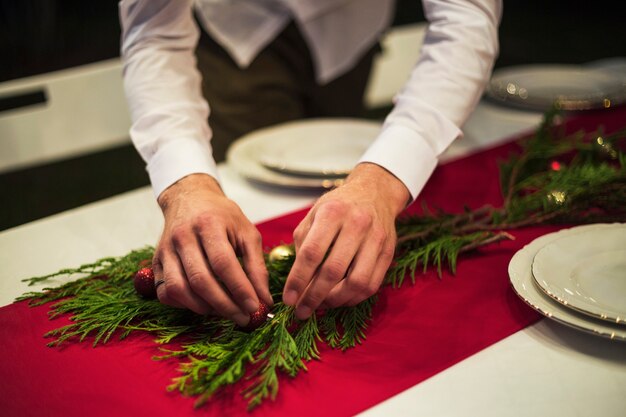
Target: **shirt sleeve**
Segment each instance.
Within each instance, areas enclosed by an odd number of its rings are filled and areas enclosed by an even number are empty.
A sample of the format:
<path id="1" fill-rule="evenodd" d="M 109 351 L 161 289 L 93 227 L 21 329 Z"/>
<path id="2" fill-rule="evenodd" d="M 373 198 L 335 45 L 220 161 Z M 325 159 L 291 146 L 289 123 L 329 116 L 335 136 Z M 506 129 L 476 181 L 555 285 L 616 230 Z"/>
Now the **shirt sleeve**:
<path id="1" fill-rule="evenodd" d="M 437 165 L 437 158 L 454 140 L 462 135 L 461 127 L 475 107 L 480 98 L 491 73 L 498 50 L 498 26 L 501 16 L 502 0 L 423 0 L 424 11 L 429 24 L 419 59 L 402 91 L 395 96 L 393 109 L 385 120 L 380 134 L 363 156 L 359 162 L 372 162 L 385 168 L 405 184 L 413 199 L 417 197 Z"/>
<path id="2" fill-rule="evenodd" d="M 154 192 L 157 197 L 168 187 L 185 176 L 195 173 L 204 173 L 217 178 L 217 171 L 210 143 L 211 132 L 208 125 L 209 106 L 201 94 L 201 77 L 197 69 L 194 52 L 199 36 L 199 32 L 192 13 L 192 0 L 122 0 L 119 5 L 120 19 L 122 30 L 121 53 L 124 66 L 124 86 L 133 122 L 130 132 L 133 143 L 146 163 Z"/>

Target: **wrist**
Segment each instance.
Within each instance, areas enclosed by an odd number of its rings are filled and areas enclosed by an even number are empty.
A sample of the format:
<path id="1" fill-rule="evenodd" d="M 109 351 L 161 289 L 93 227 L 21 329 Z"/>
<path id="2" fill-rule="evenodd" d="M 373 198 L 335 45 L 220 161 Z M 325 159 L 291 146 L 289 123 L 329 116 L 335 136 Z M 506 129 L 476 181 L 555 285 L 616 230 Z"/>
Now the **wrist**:
<path id="1" fill-rule="evenodd" d="M 383 194 L 380 197 L 386 201 L 396 215 L 400 214 L 410 201 L 411 195 L 405 184 L 389 171 L 377 164 L 364 162 L 357 165 L 346 180 L 346 184 L 351 183 L 361 183 L 365 186 L 373 188 L 377 194 Z"/>
<path id="2" fill-rule="evenodd" d="M 223 196 L 223 192 L 219 184 L 215 178 L 207 174 L 191 174 L 182 178 L 167 188 L 158 196 L 157 201 L 161 209 L 164 214 L 172 204 L 183 198 L 188 198 L 196 194 L 208 193 Z"/>

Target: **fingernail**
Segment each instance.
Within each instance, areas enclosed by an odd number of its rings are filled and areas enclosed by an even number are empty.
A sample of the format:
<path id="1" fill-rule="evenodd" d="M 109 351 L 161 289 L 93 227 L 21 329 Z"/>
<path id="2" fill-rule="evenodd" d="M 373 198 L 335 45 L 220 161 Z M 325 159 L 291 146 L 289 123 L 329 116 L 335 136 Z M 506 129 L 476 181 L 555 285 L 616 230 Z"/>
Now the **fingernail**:
<path id="1" fill-rule="evenodd" d="M 306 319 L 312 314 L 312 309 L 309 307 L 304 305 L 299 307 L 296 310 L 296 317 L 301 320 L 305 320 Z"/>
<path id="2" fill-rule="evenodd" d="M 250 316 L 242 313 L 236 313 L 232 318 L 232 319 L 235 323 L 241 327 L 245 327 L 249 322 L 250 318 Z"/>
<path id="3" fill-rule="evenodd" d="M 244 301 L 243 305 L 244 305 L 246 311 L 251 314 L 256 312 L 259 308 L 260 307 L 258 302 L 251 298 L 249 298 Z"/>
<path id="4" fill-rule="evenodd" d="M 283 300 L 284 304 L 291 306 L 293 306 L 296 304 L 298 297 L 298 293 L 294 290 L 287 290 L 283 295 Z"/>

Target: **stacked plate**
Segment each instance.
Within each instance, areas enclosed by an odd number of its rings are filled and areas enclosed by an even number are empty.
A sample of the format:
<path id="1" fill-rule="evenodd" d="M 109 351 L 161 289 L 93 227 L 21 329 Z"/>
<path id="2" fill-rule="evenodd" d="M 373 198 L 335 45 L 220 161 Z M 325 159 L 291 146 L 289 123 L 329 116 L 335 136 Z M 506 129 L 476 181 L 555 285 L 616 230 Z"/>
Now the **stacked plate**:
<path id="1" fill-rule="evenodd" d="M 227 162 L 242 176 L 252 181 L 275 186 L 303 189 L 329 189 L 341 184 L 344 179 L 379 133 L 381 126 L 378 122 L 357 119 L 333 118 L 331 119 L 310 119 L 286 123 L 258 130 L 242 137 L 231 146 L 227 154 Z"/>
<path id="2" fill-rule="evenodd" d="M 592 62 L 584 65 L 529 65 L 500 68 L 494 72 L 486 90 L 486 95 L 497 102 L 531 110 L 545 111 L 555 106 L 564 110 L 576 111 L 612 107 L 626 102 L 626 58 L 616 58 Z"/>
<path id="3" fill-rule="evenodd" d="M 514 255 L 509 265 L 509 274 L 512 285 L 517 294 L 532 308 L 547 317 L 577 329 L 612 339 L 626 341 L 626 224 L 622 223 L 580 226 L 545 235 L 535 240 Z"/>

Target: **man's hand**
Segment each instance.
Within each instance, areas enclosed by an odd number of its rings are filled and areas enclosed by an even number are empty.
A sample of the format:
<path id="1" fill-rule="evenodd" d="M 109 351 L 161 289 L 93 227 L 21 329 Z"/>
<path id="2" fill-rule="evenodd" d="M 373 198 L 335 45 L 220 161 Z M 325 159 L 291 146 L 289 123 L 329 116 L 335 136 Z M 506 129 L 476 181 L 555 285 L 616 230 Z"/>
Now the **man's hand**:
<path id="1" fill-rule="evenodd" d="M 344 185 L 326 194 L 320 198 L 294 232 L 296 259 L 284 287 L 283 302 L 296 307 L 296 316 L 300 319 L 308 318 L 320 305 L 331 307 L 357 304 L 375 293 L 379 288 L 393 257 L 396 242 L 395 219 L 405 206 L 410 196 L 404 184 L 382 167 L 369 163 L 362 163 L 355 168 Z"/>
<path id="2" fill-rule="evenodd" d="M 272 301 L 268 286 L 268 276 L 263 257 L 260 234 L 234 202 L 225 197 L 217 182 L 212 177 L 202 174 L 193 174 L 182 179 L 165 190 L 157 199 L 165 217 L 164 229 L 153 260 L 155 280 L 165 280 L 157 289 L 157 296 L 162 303 L 177 307 L 188 308 L 199 314 L 213 313 L 231 319 L 241 326 L 245 326 L 249 320 L 249 314 L 259 309 L 259 297 L 271 306 Z M 236 256 L 242 256 L 241 265 Z"/>

